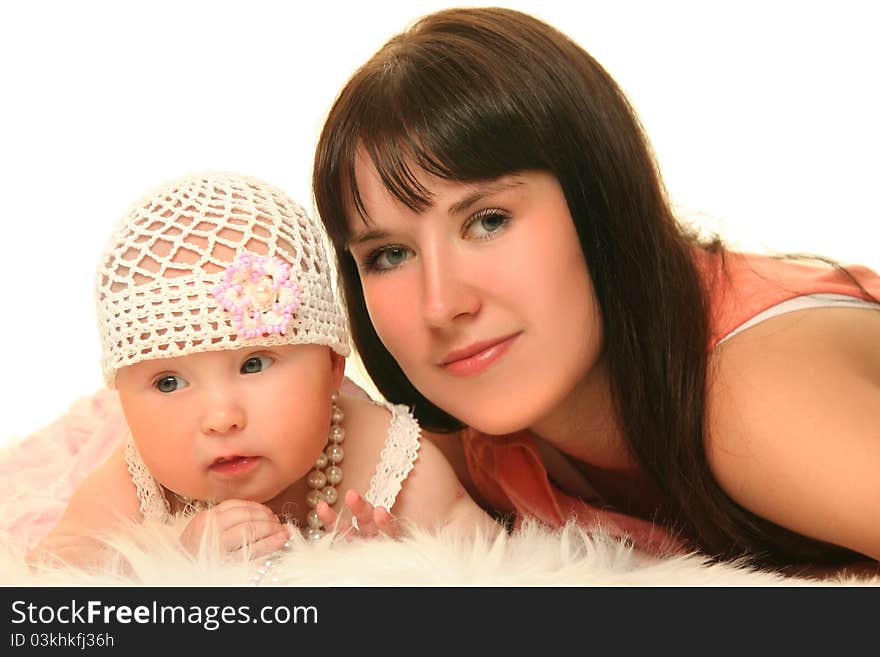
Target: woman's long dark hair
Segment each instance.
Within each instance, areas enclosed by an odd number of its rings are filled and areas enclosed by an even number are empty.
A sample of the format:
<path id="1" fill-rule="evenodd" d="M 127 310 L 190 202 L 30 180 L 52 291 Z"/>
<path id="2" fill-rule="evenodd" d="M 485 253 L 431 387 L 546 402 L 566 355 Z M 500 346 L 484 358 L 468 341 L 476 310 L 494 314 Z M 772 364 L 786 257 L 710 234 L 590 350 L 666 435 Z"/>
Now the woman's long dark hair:
<path id="1" fill-rule="evenodd" d="M 709 335 L 708 302 L 694 260 L 694 249 L 721 250 L 720 242 L 701 243 L 673 217 L 650 147 L 633 109 L 616 83 L 590 55 L 560 32 L 528 15 L 505 9 L 451 9 L 427 16 L 390 41 L 353 75 L 334 103 L 321 134 L 314 163 L 313 185 L 317 209 L 334 245 L 355 345 L 376 386 L 390 402 L 410 404 L 422 425 L 435 431 L 452 431 L 463 425 L 419 394 L 378 338 L 368 316 L 355 263 L 347 249 L 347 210 L 364 212 L 354 174 L 355 154 L 360 148 L 372 161 L 386 188 L 411 209 L 425 209 L 431 200 L 414 173 L 420 169 L 444 179 L 462 181 L 492 179 L 515 171 L 538 170 L 552 173 L 562 186 L 591 275 L 603 322 L 606 354 L 617 413 L 630 450 L 670 501 L 677 528 L 705 552 L 721 559 L 745 555 L 764 565 L 853 561 L 852 552 L 798 535 L 754 515 L 731 500 L 715 483 L 704 450 L 704 423 Z"/>

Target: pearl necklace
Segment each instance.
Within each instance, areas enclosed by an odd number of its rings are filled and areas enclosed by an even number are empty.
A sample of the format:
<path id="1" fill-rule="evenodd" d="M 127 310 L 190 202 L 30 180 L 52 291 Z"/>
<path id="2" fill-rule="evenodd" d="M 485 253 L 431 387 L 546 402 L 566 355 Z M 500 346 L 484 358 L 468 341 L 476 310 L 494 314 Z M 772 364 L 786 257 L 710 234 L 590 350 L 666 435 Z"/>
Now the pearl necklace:
<path id="1" fill-rule="evenodd" d="M 340 464 L 344 457 L 344 451 L 341 444 L 345 437 L 345 429 L 341 426 L 345 415 L 336 403 L 337 395 L 333 394 L 331 405 L 331 422 L 326 445 L 323 451 L 316 460 L 314 468 L 305 478 L 310 489 L 306 497 L 306 502 L 310 508 L 306 516 L 307 525 L 303 530 L 304 537 L 308 540 L 318 540 L 326 534 L 326 529 L 317 514 L 316 506 L 322 499 L 332 506 L 338 499 L 337 486 L 341 483 L 343 472 Z M 255 587 L 260 585 L 284 553 L 290 550 L 290 541 L 286 541 L 280 550 L 276 550 L 257 571 L 251 578 L 251 585 Z M 272 583 L 278 583 L 278 577 L 272 577 Z"/>

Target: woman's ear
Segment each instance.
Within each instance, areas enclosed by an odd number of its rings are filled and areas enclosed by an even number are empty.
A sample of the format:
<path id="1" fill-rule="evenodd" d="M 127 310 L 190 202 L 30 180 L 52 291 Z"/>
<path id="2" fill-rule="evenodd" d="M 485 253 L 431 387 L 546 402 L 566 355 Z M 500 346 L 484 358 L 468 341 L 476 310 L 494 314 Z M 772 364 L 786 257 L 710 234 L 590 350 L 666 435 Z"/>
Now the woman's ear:
<path id="1" fill-rule="evenodd" d="M 338 353 L 334 350 L 330 348 L 331 368 L 331 389 L 335 392 L 341 387 L 344 376 L 346 358 Z"/>

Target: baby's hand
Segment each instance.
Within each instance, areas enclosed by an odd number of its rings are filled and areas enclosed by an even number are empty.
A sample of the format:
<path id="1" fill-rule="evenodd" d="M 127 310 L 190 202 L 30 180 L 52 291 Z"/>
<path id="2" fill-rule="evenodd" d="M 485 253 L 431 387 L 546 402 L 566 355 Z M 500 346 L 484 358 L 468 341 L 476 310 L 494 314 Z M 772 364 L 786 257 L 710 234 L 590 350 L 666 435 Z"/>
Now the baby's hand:
<path id="1" fill-rule="evenodd" d="M 182 533 L 180 539 L 185 548 L 192 554 L 196 554 L 209 521 L 216 525 L 221 548 L 229 555 L 249 543 L 254 559 L 268 555 L 281 548 L 290 536 L 288 529 L 269 508 L 262 504 L 246 500 L 228 499 L 211 508 L 194 515 Z"/>
<path id="2" fill-rule="evenodd" d="M 315 510 L 325 527 L 337 529 L 341 534 L 347 537 L 371 537 L 381 534 L 396 538 L 400 532 L 397 522 L 387 509 L 380 507 L 373 507 L 356 490 L 350 489 L 346 493 L 344 501 L 357 523 L 356 528 L 350 520 L 342 520 L 325 501 L 321 500 Z"/>

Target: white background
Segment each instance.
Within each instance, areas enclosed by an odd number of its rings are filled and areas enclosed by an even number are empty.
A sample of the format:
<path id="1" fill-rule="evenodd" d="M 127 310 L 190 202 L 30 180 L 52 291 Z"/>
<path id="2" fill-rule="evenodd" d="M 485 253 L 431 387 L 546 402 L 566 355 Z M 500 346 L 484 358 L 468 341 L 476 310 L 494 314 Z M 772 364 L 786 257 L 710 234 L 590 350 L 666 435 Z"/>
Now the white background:
<path id="1" fill-rule="evenodd" d="M 36 431 L 100 385 L 91 275 L 111 226 L 137 197 L 161 182 L 197 169 L 234 169 L 280 186 L 311 209 L 310 176 L 313 149 L 324 115 L 348 76 L 385 41 L 416 17 L 450 3 L 421 1 L 393 2 L 153 1 L 149 2 L 32 1 L 0 4 L 0 244 L 2 429 L 0 443 Z M 541 17 L 575 38 L 605 66 L 629 94 L 654 145 L 672 199 L 741 248 L 815 252 L 880 268 L 880 214 L 877 201 L 880 103 L 876 93 L 880 47 L 871 2 L 685 2 L 534 0 L 501 3 Z"/>

